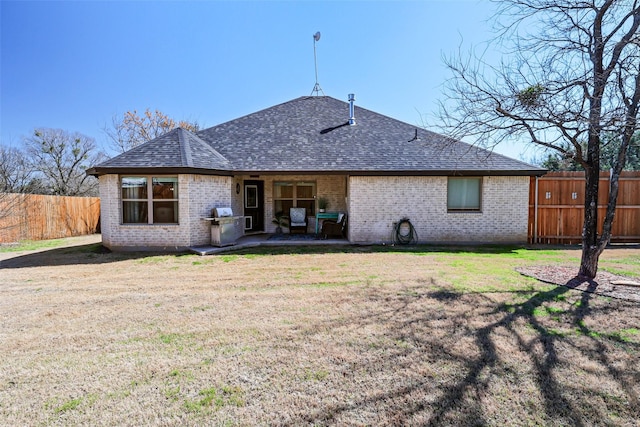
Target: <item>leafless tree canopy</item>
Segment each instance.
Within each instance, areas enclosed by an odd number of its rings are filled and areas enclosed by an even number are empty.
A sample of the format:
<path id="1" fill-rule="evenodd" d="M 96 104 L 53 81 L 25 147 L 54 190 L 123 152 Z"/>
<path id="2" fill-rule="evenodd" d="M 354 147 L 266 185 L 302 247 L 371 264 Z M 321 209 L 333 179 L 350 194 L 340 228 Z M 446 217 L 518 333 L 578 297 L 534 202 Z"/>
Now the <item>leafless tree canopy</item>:
<path id="1" fill-rule="evenodd" d="M 440 113 L 447 132 L 457 137 L 473 137 L 489 147 L 506 140 L 523 139 L 560 151 L 582 163 L 587 161 L 587 153 L 583 152 L 580 142 L 588 140 L 590 132 L 610 132 L 619 136 L 637 129 L 637 114 L 639 93 L 640 39 L 638 32 L 640 13 L 637 1 L 521 1 L 499 1 L 496 25 L 499 33 L 487 49 L 502 50 L 504 60 L 499 64 L 489 64 L 480 56 L 462 54 L 446 59 L 446 64 L 453 74 L 447 85 Z"/>
<path id="2" fill-rule="evenodd" d="M 30 165 L 24 152 L 16 147 L 6 146 L 0 145 L 0 193 L 36 193 L 43 190 L 40 181 L 35 177 L 35 173 Z"/>
<path id="3" fill-rule="evenodd" d="M 496 26 L 498 35 L 486 49 L 499 49 L 503 59 L 500 64 L 491 64 L 484 60 L 488 55 L 459 54 L 444 61 L 454 76 L 447 82 L 439 116 L 445 133 L 458 138 L 471 138 L 488 148 L 507 140 L 525 140 L 558 152 L 582 165 L 586 173 L 585 219 L 581 273 L 593 278 L 597 267 L 597 259 L 609 241 L 617 195 L 617 180 L 627 158 L 627 151 L 633 135 L 638 129 L 638 112 L 640 101 L 640 5 L 638 0 L 503 0 L 497 2 Z M 604 135 L 612 136 L 619 148 L 613 168 L 610 196 L 602 235 L 597 235 L 598 173 Z"/>
<path id="4" fill-rule="evenodd" d="M 164 134 L 177 127 L 181 127 L 188 130 L 193 131 L 199 130 L 199 126 L 197 122 L 181 121 L 177 121 L 158 110 L 152 111 L 148 108 L 142 115 L 138 114 L 136 110 L 125 112 L 122 118 L 115 116 L 112 119 L 111 127 L 105 127 L 104 131 L 111 141 L 113 148 L 121 153 L 129 150 L 141 144 Z"/>
<path id="5" fill-rule="evenodd" d="M 94 139 L 78 133 L 71 133 L 58 129 L 41 128 L 35 130 L 33 135 L 24 141 L 33 169 L 42 175 L 42 179 L 48 189 L 47 193 L 56 195 L 77 196 L 97 195 L 97 180 L 91 176 L 87 176 L 85 172 L 87 168 L 105 159 L 104 155 L 98 148 Z"/>

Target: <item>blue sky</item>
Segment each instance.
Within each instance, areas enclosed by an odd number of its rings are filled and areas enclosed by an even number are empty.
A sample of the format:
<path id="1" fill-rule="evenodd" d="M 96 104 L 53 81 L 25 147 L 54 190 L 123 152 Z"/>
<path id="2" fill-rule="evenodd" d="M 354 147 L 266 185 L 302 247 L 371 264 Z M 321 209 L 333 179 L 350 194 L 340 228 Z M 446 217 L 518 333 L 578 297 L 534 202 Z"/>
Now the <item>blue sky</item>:
<path id="1" fill-rule="evenodd" d="M 462 46 L 480 45 L 492 37 L 489 21 L 495 7 L 488 1 L 463 0 L 441 1 L 190 1 L 180 2 L 158 1 L 2 1 L 0 5 L 1 51 L 0 122 L 2 143 L 16 145 L 36 127 L 48 127 L 80 132 L 106 144 L 103 128 L 127 110 L 157 109 L 176 119 L 196 121 L 203 127 L 211 126 L 302 96 L 310 95 L 315 83 L 312 34 L 320 30 L 322 38 L 317 42 L 318 80 L 325 94 L 346 101 L 348 93 L 355 93 L 358 105 L 418 126 L 432 120 L 438 98 L 442 98 L 442 84 L 449 77 L 441 58 L 454 53 Z M 517 158 L 531 158 L 533 151 L 518 143 L 499 146 L 496 151 Z"/>

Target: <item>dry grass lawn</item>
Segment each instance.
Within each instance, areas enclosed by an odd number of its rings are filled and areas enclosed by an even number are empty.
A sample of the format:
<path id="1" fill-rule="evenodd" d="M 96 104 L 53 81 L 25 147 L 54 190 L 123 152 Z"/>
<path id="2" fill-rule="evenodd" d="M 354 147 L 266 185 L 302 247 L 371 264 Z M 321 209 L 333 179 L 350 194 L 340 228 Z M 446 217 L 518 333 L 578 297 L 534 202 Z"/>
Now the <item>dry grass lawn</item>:
<path id="1" fill-rule="evenodd" d="M 580 254 L 575 250 L 530 250 L 514 248 L 482 248 L 473 250 L 421 247 L 406 251 L 372 247 L 265 249 L 215 256 L 100 253 L 96 244 L 31 253 L 1 253 L 0 270 L 0 425 L 276 425 L 287 426 L 312 425 L 638 425 L 640 386 L 640 304 L 540 283 L 513 271 L 518 266 L 571 264 L 577 266 Z M 604 254 L 600 267 L 630 277 L 640 278 L 640 249 L 611 249 Z"/>

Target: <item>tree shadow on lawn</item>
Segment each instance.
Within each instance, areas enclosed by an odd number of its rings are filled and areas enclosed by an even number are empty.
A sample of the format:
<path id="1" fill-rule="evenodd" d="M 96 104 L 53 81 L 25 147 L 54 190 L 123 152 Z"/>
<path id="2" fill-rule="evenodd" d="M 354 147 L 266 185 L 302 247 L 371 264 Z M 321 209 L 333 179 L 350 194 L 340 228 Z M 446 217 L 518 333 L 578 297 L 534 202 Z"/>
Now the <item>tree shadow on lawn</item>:
<path id="1" fill-rule="evenodd" d="M 423 254 L 441 253 L 454 254 L 466 253 L 475 254 L 516 254 L 523 249 L 535 251 L 540 250 L 556 250 L 579 249 L 579 245 L 575 247 L 563 246 L 553 247 L 537 245 L 533 246 L 503 245 L 432 245 L 428 244 L 412 245 L 342 245 L 338 246 L 324 245 L 307 245 L 301 244 L 277 246 L 273 245 L 244 248 L 229 247 L 228 250 L 211 256 L 223 256 L 231 254 L 242 255 L 271 255 L 304 254 L 349 253 L 413 253 L 418 255 Z M 0 269 L 7 268 L 22 268 L 42 266 L 54 266 L 84 264 L 102 264 L 161 255 L 176 256 L 193 255 L 186 251 L 179 252 L 171 251 L 112 252 L 99 243 L 93 244 L 54 248 L 0 260 Z M 628 249 L 629 245 L 616 247 Z"/>
<path id="2" fill-rule="evenodd" d="M 271 255 L 304 254 L 347 253 L 388 253 L 431 254 L 443 253 L 450 254 L 481 254 L 494 255 L 507 254 L 516 255 L 521 250 L 545 250 L 543 247 L 530 248 L 526 246 L 510 245 L 454 245 L 416 244 L 406 245 L 388 245 L 384 244 L 368 245 L 361 244 L 341 245 L 307 245 L 302 243 L 294 245 L 277 245 L 242 247 L 235 247 L 231 246 L 227 248 L 228 252 L 221 252 L 211 256 L 224 255 L 231 252 L 238 255 Z"/>
<path id="3" fill-rule="evenodd" d="M 501 404 L 498 398 L 495 402 L 496 387 L 520 400 L 525 407 L 529 401 L 527 395 L 537 403 L 519 413 L 497 413 L 505 418 L 503 422 L 584 426 L 611 422 L 610 413 L 615 418 L 626 400 L 628 406 L 621 411 L 623 425 L 639 410 L 636 378 L 640 376 L 636 366 L 623 366 L 610 358 L 612 347 L 625 347 L 618 351 L 636 354 L 640 352 L 639 344 L 601 335 L 585 326 L 585 319 L 597 313 L 612 316 L 617 314 L 617 307 L 602 304 L 596 309 L 591 306 L 592 293 L 582 291 L 578 303 L 568 304 L 567 296 L 576 297 L 576 291 L 562 285 L 550 290 L 537 292 L 526 291 L 504 292 L 514 296 L 510 300 L 527 297 L 522 303 L 497 303 L 487 294 L 464 294 L 447 291 L 423 291 L 429 287 L 417 289 L 385 303 L 386 307 L 348 320 L 349 327 L 365 331 L 368 326 L 385 325 L 385 336 L 392 340 L 412 343 L 411 348 L 386 354 L 375 360 L 365 357 L 361 365 L 344 372 L 345 383 L 358 383 L 357 373 L 372 363 L 395 374 L 400 371 L 393 385 L 361 399 L 353 398 L 350 403 L 338 404 L 301 414 L 288 425 L 307 424 L 335 424 L 359 411 L 371 413 L 383 408 L 382 418 L 389 424 L 448 425 L 494 425 L 502 423 L 492 415 Z M 421 299 L 432 299 L 444 305 L 463 302 L 479 308 L 479 320 L 485 325 L 474 329 L 466 312 L 459 312 L 452 316 L 436 311 L 416 313 L 415 304 Z M 547 304 L 559 302 L 569 306 L 563 314 L 573 330 L 562 332 L 550 327 L 543 313 Z M 599 384 L 582 384 L 580 378 L 568 379 L 566 371 L 568 363 L 573 374 L 597 376 L 596 369 L 605 371 L 623 397 Z M 445 382 L 441 376 L 421 376 L 411 373 L 426 361 L 431 366 L 455 367 L 454 371 L 441 374 L 449 377 Z M 344 320 L 309 327 L 338 332 L 348 326 Z M 507 341 L 516 347 L 523 366 L 513 366 L 512 352 L 505 352 Z M 598 367 L 582 368 L 579 363 L 588 359 Z M 521 385 L 519 377 L 523 370 L 529 378 Z M 460 341 L 471 347 L 461 352 Z M 622 306 L 638 306 L 633 303 L 621 301 Z M 455 337 L 447 342 L 446 335 Z M 528 390 L 519 387 L 536 387 Z"/>
<path id="4" fill-rule="evenodd" d="M 12 269 L 45 266 L 62 266 L 96 264 L 104 264 L 116 262 L 124 260 L 137 259 L 158 255 L 167 255 L 167 253 L 147 252 L 111 252 L 99 243 L 94 244 L 71 246 L 44 250 L 0 260 L 0 269 Z M 185 254 L 179 254 L 173 253 L 172 255 L 179 256 Z"/>
<path id="5" fill-rule="evenodd" d="M 225 256 L 230 254 L 241 255 L 271 255 L 349 253 L 409 253 L 422 254 L 447 252 L 452 254 L 463 253 L 507 254 L 514 253 L 522 246 L 480 245 L 476 247 L 468 246 L 401 245 L 352 245 L 348 246 L 316 245 L 306 245 L 302 244 L 277 246 L 272 245 L 243 248 L 230 247 L 225 251 L 210 256 Z M 102 264 L 161 255 L 178 257 L 193 254 L 187 251 L 176 252 L 170 251 L 112 252 L 99 243 L 81 245 L 48 249 L 0 260 L 0 269 L 90 264 Z"/>

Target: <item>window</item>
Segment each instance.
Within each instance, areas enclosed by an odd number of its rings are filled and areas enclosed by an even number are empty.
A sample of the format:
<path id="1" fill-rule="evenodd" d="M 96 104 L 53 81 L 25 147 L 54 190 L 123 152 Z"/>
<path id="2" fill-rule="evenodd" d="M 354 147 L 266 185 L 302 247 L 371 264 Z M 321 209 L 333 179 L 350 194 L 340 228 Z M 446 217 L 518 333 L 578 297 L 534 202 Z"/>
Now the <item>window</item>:
<path id="1" fill-rule="evenodd" d="M 307 209 L 307 215 L 311 216 L 315 216 L 315 208 L 316 186 L 315 182 L 274 182 L 274 213 L 281 213 L 288 216 L 290 207 L 303 207 Z"/>
<path id="2" fill-rule="evenodd" d="M 178 224 L 178 177 L 130 176 L 121 178 L 122 214 L 122 224 Z"/>
<path id="3" fill-rule="evenodd" d="M 447 200 L 447 207 L 448 211 L 464 211 L 479 212 L 481 209 L 481 200 L 482 178 L 480 177 L 461 178 L 457 177 L 448 177 Z"/>
<path id="4" fill-rule="evenodd" d="M 245 208 L 258 208 L 258 185 L 245 185 Z"/>

